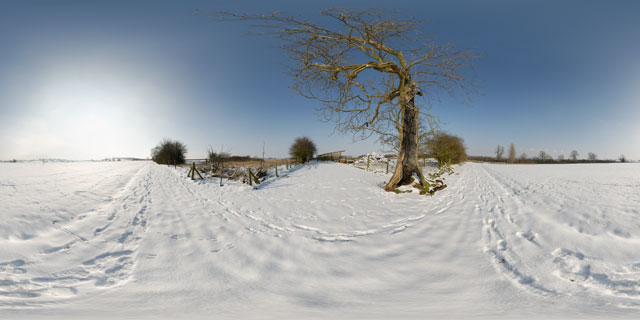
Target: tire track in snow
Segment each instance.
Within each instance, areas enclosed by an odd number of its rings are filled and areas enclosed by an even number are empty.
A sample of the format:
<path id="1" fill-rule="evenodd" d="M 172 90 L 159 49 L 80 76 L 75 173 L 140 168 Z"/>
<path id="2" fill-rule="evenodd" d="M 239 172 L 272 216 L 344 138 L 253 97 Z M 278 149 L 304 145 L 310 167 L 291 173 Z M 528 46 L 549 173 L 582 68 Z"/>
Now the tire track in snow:
<path id="1" fill-rule="evenodd" d="M 604 214 L 577 213 L 563 209 L 565 204 L 569 207 L 579 207 L 591 211 L 598 210 L 603 203 L 576 193 L 575 186 L 551 179 L 548 184 L 529 183 L 525 186 L 501 173 L 493 173 L 483 166 L 476 166 L 483 171 L 493 188 L 485 189 L 489 195 L 493 193 L 495 201 L 487 203 L 483 210 L 483 239 L 486 251 L 494 262 L 499 272 L 504 272 L 517 282 L 520 287 L 532 287 L 555 296 L 578 296 L 587 299 L 594 299 L 625 308 L 640 309 L 640 261 L 616 262 L 583 253 L 578 246 L 569 250 L 561 240 L 569 238 L 585 239 L 585 249 L 591 249 L 590 242 L 602 236 L 602 231 L 586 233 L 570 224 L 577 220 L 588 219 L 593 226 L 609 226 L 609 221 L 602 221 Z M 624 237 L 614 241 L 622 244 L 634 242 Z M 518 219 L 509 214 L 510 210 L 516 213 Z M 507 170 L 499 167 L 489 167 L 493 169 Z M 607 238 L 616 235 L 605 234 Z M 537 230 L 531 226 L 537 226 Z M 504 194 L 506 198 L 499 195 Z"/>
<path id="2" fill-rule="evenodd" d="M 164 214 L 158 217 L 157 227 L 154 233 L 164 235 L 174 240 L 180 240 L 197 239 L 202 241 L 197 248 L 184 248 L 185 252 L 191 252 L 196 251 L 200 254 L 211 252 L 217 253 L 233 249 L 244 234 L 236 230 L 246 230 L 247 226 L 236 221 L 240 215 L 226 205 L 219 199 L 212 199 L 210 195 L 205 195 L 201 189 L 203 185 L 185 178 L 181 170 L 176 171 L 169 168 L 157 167 L 155 171 L 161 183 L 158 190 L 160 194 L 155 196 L 165 199 L 172 199 L 168 202 L 163 202 L 163 207 L 154 211 L 159 211 Z M 183 213 L 183 208 L 190 208 L 189 211 L 202 212 L 207 217 L 201 217 Z M 206 224 L 202 223 L 201 219 L 210 221 Z M 185 245 L 193 242 L 184 241 Z M 229 216 L 224 213 L 230 213 L 234 216 Z M 177 246 L 181 244 L 173 243 Z"/>
<path id="3" fill-rule="evenodd" d="M 0 263 L 0 306 L 12 306 L 19 305 L 26 306 L 57 303 L 76 296 L 82 287 L 84 292 L 90 292 L 96 288 L 103 288 L 117 286 L 129 280 L 135 264 L 136 250 L 148 223 L 145 211 L 150 202 L 149 193 L 151 186 L 150 166 L 147 164 L 134 173 L 122 189 L 101 207 L 85 218 L 72 221 L 63 225 L 54 221 L 53 226 L 62 233 L 51 235 L 52 239 L 61 240 L 65 243 L 40 250 L 40 257 L 34 257 L 33 261 L 18 260 Z M 46 269 L 50 266 L 68 266 L 63 269 Z M 96 224 L 100 225 L 106 221 L 110 221 L 105 226 L 96 228 Z M 45 270 L 35 272 L 41 268 Z"/>
<path id="4" fill-rule="evenodd" d="M 506 211 L 505 207 L 512 211 L 517 211 L 521 206 L 519 200 L 509 197 L 509 203 L 499 194 L 508 195 L 505 188 L 498 182 L 480 165 L 472 164 L 476 182 L 480 192 L 478 198 L 481 202 L 477 208 L 481 215 L 483 234 L 482 238 L 484 243 L 483 251 L 487 254 L 497 272 L 502 274 L 516 286 L 532 293 L 545 296 L 556 293 L 552 289 L 548 288 L 526 269 L 522 268 L 524 262 L 518 251 L 513 249 L 510 236 L 514 229 L 519 229 L 510 213 Z"/>
<path id="5" fill-rule="evenodd" d="M 296 222 L 288 222 L 281 218 L 276 216 L 269 215 L 264 212 L 259 212 L 263 216 L 267 216 L 274 220 L 270 221 L 260 217 L 253 210 L 241 210 L 233 209 L 233 204 L 228 204 L 226 200 L 221 200 L 212 201 L 209 196 L 201 194 L 207 188 L 196 188 L 204 186 L 202 184 L 194 183 L 186 179 L 178 178 L 178 182 L 184 187 L 186 191 L 196 199 L 202 206 L 207 208 L 212 214 L 222 216 L 228 221 L 229 219 L 222 211 L 232 213 L 235 217 L 244 218 L 242 221 L 235 221 L 245 226 L 243 227 L 251 232 L 271 233 L 276 236 L 282 236 L 282 233 L 291 233 L 297 230 L 312 231 L 310 238 L 323 242 L 343 242 L 352 241 L 359 237 L 381 233 L 396 234 L 402 232 L 411 227 L 418 221 L 424 218 L 424 214 L 404 218 L 376 227 L 363 230 L 356 230 L 345 232 L 330 232 L 312 228 Z M 246 203 L 253 201 L 260 202 L 259 195 L 259 189 L 254 193 L 250 193 L 244 194 Z M 435 214 L 439 214 L 443 212 L 454 202 L 450 201 Z M 356 202 L 360 199 L 349 199 Z"/>

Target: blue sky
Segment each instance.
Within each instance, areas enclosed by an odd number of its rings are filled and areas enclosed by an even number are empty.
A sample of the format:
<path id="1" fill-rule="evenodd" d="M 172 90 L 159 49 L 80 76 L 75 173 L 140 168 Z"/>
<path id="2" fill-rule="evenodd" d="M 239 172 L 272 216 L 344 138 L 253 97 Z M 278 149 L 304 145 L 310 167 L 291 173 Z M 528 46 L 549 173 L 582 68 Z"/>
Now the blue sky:
<path id="1" fill-rule="evenodd" d="M 623 153 L 630 159 L 640 159 L 640 24 L 640 1 L 323 1 L 152 1 L 1 1 L 0 12 L 0 159 L 66 158 L 71 159 L 98 159 L 113 156 L 147 157 L 151 148 L 165 136 L 186 142 L 190 157 L 202 157 L 209 145 L 241 155 L 261 155 L 264 141 L 267 157 L 284 157 L 295 136 L 309 136 L 315 141 L 320 152 L 346 149 L 352 156 L 382 149 L 373 139 L 353 143 L 351 135 L 332 134 L 333 124 L 321 122 L 316 115 L 317 102 L 299 97 L 290 89 L 291 79 L 285 74 L 287 61 L 273 39 L 246 35 L 251 30 L 247 23 L 223 22 L 191 14 L 193 9 L 258 13 L 285 12 L 317 20 L 322 9 L 338 6 L 349 8 L 384 8 L 433 22 L 422 27 L 425 32 L 432 32 L 444 42 L 452 42 L 463 48 L 473 48 L 482 58 L 474 75 L 480 82 L 482 93 L 466 103 L 445 97 L 431 109 L 441 119 L 443 128 L 464 138 L 470 155 L 491 155 L 496 145 L 515 144 L 518 154 L 525 152 L 532 157 L 542 149 L 554 156 L 577 150 L 582 157 L 593 151 L 600 158 L 616 158 Z"/>

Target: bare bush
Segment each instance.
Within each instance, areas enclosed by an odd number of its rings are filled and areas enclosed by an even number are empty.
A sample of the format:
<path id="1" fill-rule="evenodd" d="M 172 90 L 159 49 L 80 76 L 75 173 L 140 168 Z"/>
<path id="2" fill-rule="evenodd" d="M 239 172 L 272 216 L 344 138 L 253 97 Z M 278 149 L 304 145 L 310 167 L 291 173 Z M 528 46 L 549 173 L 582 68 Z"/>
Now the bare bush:
<path id="1" fill-rule="evenodd" d="M 460 137 L 442 132 L 433 135 L 433 137 L 427 140 L 427 149 L 431 156 L 435 158 L 438 161 L 439 167 L 446 163 L 457 164 L 467 160 L 466 148 L 464 144 L 464 140 Z"/>
<path id="2" fill-rule="evenodd" d="M 207 157 L 211 165 L 211 168 L 214 173 L 217 172 L 222 169 L 222 164 L 223 166 L 224 161 L 230 157 L 229 153 L 223 151 L 217 152 L 211 147 L 210 146 L 207 153 Z"/>
<path id="3" fill-rule="evenodd" d="M 187 147 L 182 143 L 178 141 L 174 141 L 170 139 L 165 138 L 155 147 L 151 151 L 151 157 L 153 161 L 159 164 L 185 164 L 185 155 L 187 151 Z"/>
<path id="4" fill-rule="evenodd" d="M 595 153 L 591 152 L 589 152 L 588 155 L 588 160 L 593 161 L 597 160 L 597 155 Z"/>
<path id="5" fill-rule="evenodd" d="M 317 150 L 315 144 L 310 138 L 306 137 L 298 137 L 291 146 L 289 152 L 291 157 L 303 163 L 307 162 L 312 159 Z"/>

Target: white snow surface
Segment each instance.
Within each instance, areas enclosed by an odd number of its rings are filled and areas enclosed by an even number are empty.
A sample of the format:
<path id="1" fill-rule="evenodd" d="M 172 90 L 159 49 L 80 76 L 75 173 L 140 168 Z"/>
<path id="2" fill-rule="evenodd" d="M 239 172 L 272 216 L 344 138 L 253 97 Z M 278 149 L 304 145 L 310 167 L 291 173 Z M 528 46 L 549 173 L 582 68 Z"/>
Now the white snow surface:
<path id="1" fill-rule="evenodd" d="M 186 177 L 186 168 L 175 169 L 146 162 L 99 162 L 43 163 L 0 163 L 0 319 L 63 318 L 348 318 L 491 318 L 640 317 L 640 164 L 503 165 L 470 163 L 454 167 L 457 173 L 447 178 L 448 187 L 432 197 L 384 192 L 381 186 L 390 176 L 335 163 L 322 163 L 296 167 L 254 188 L 236 182 L 192 181 Z"/>

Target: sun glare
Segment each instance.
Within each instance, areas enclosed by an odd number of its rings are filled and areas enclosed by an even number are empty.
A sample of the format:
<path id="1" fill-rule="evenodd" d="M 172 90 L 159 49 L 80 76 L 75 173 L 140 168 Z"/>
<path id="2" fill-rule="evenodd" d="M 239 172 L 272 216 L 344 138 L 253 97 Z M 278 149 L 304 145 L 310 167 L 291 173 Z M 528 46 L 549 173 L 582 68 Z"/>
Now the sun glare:
<path id="1" fill-rule="evenodd" d="M 34 116 L 45 124 L 38 129 L 42 131 L 33 134 L 36 136 L 48 135 L 57 137 L 58 147 L 64 150 L 65 146 L 72 146 L 76 149 L 83 150 L 81 154 L 88 155 L 92 154 L 117 155 L 127 143 L 126 138 L 127 132 L 132 132 L 140 129 L 140 122 L 137 128 L 133 128 L 132 122 L 145 107 L 139 102 L 145 100 L 138 96 L 143 92 L 135 92 L 127 76 L 105 72 L 96 74 L 78 73 L 59 74 L 55 77 L 51 77 L 48 82 L 44 84 L 36 103 L 36 110 Z"/>

